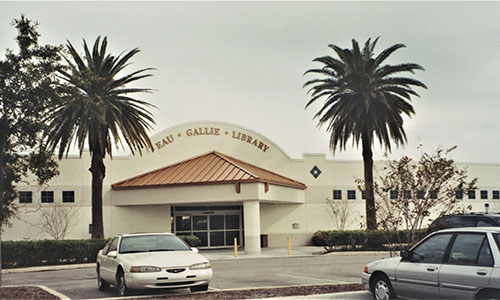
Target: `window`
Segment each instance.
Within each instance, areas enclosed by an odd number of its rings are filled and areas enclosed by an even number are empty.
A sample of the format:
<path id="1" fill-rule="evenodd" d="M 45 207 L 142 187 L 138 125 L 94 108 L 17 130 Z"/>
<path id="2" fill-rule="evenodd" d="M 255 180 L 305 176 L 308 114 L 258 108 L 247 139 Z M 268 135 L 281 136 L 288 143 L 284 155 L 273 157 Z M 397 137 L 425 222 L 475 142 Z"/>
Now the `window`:
<path id="1" fill-rule="evenodd" d="M 406 190 L 404 193 L 404 199 L 411 199 L 412 194 L 411 191 L 412 190 Z"/>
<path id="2" fill-rule="evenodd" d="M 458 190 L 455 192 L 456 198 L 457 199 L 463 199 L 463 192 L 462 190 Z"/>
<path id="3" fill-rule="evenodd" d="M 74 191 L 63 191 L 62 194 L 62 202 L 65 203 L 71 203 L 75 202 Z"/>
<path id="4" fill-rule="evenodd" d="M 333 198 L 334 200 L 338 200 L 342 199 L 342 191 L 340 190 L 333 190 Z"/>
<path id="5" fill-rule="evenodd" d="M 468 233 L 461 233 L 463 234 L 458 234 L 451 249 L 448 260 L 448 263 L 464 265 L 474 265 L 489 266 L 493 264 L 492 254 L 484 234 Z"/>
<path id="6" fill-rule="evenodd" d="M 469 190 L 468 193 L 468 198 L 471 199 L 476 199 L 476 195 L 475 190 Z"/>
<path id="7" fill-rule="evenodd" d="M 430 198 L 433 199 L 437 199 L 438 190 L 437 192 L 437 190 L 434 190 L 430 191 Z"/>
<path id="8" fill-rule="evenodd" d="M 349 190 L 347 191 L 348 195 L 347 195 L 349 200 L 355 200 L 356 198 L 356 191 L 354 190 Z"/>
<path id="9" fill-rule="evenodd" d="M 410 260 L 414 262 L 427 263 L 441 263 L 447 247 L 450 240 L 453 234 L 437 234 L 427 239 L 414 248 L 411 252 Z"/>
<path id="10" fill-rule="evenodd" d="M 19 203 L 32 203 L 32 192 L 30 191 L 20 191 L 19 194 Z"/>
<path id="11" fill-rule="evenodd" d="M 488 191 L 486 190 L 482 190 L 481 189 L 480 194 L 481 199 L 488 199 Z"/>
<path id="12" fill-rule="evenodd" d="M 417 199 L 424 199 L 425 197 L 425 191 L 423 190 L 418 190 L 417 193 Z"/>
<path id="13" fill-rule="evenodd" d="M 398 191 L 395 190 L 391 190 L 390 193 L 390 199 L 398 199 Z"/>
<path id="14" fill-rule="evenodd" d="M 500 199 L 500 191 L 498 190 L 494 190 L 493 189 L 492 194 L 493 199 Z"/>
<path id="15" fill-rule="evenodd" d="M 54 201 L 54 192 L 52 191 L 42 191 L 41 194 L 41 202 L 44 203 L 53 203 Z"/>
<path id="16" fill-rule="evenodd" d="M 361 191 L 361 195 L 362 199 L 366 199 L 366 192 L 365 191 Z"/>

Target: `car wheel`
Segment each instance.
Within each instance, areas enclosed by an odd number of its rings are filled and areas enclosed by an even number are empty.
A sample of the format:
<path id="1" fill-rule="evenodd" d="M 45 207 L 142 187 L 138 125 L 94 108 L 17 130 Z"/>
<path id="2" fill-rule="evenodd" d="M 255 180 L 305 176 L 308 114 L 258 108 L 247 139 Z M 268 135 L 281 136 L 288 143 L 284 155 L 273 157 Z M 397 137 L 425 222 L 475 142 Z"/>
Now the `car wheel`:
<path id="1" fill-rule="evenodd" d="M 376 300 L 387 300 L 396 298 L 391 284 L 388 278 L 384 276 L 380 275 L 379 276 L 375 278 L 375 283 L 373 287 L 373 295 Z"/>
<path id="2" fill-rule="evenodd" d="M 109 283 L 102 279 L 101 275 L 100 277 L 100 271 L 98 266 L 97 271 L 97 283 L 99 291 L 106 291 L 108 290 L 110 286 Z"/>
<path id="3" fill-rule="evenodd" d="M 123 297 L 124 296 L 126 296 L 130 295 L 130 291 L 126 285 L 125 277 L 123 271 L 120 271 L 117 276 L 117 286 L 119 295 Z"/>
<path id="4" fill-rule="evenodd" d="M 208 289 L 208 284 L 204 284 L 206 285 L 199 285 L 190 287 L 190 291 L 192 292 L 196 292 L 207 291 Z"/>

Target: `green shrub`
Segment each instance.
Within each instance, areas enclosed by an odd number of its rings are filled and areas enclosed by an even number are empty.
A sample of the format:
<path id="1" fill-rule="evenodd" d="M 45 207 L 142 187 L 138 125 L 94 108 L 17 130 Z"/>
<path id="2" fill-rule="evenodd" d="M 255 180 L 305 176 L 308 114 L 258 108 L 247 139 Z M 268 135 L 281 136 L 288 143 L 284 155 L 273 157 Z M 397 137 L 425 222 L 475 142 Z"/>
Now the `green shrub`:
<path id="1" fill-rule="evenodd" d="M 104 247 L 108 240 L 100 240 L 94 239 L 92 240 L 50 240 L 28 241 L 8 241 L 2 242 L 2 267 L 6 268 L 36 266 L 60 264 L 87 263 L 95 262 L 98 251 Z"/>
<path id="2" fill-rule="evenodd" d="M 201 244 L 201 240 L 196 236 L 192 235 L 184 235 L 186 236 L 180 235 L 181 236 L 177 236 L 182 239 L 191 247 L 197 247 Z"/>

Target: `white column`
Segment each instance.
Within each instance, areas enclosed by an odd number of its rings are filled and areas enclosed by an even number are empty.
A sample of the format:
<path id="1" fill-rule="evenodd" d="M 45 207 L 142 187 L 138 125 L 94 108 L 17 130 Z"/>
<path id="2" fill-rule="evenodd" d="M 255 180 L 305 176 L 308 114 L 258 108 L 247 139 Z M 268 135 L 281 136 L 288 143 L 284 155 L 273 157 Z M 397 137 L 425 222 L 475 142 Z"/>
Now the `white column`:
<path id="1" fill-rule="evenodd" d="M 258 200 L 243 201 L 244 223 L 245 252 L 247 254 L 261 254 L 260 239 L 260 205 Z"/>

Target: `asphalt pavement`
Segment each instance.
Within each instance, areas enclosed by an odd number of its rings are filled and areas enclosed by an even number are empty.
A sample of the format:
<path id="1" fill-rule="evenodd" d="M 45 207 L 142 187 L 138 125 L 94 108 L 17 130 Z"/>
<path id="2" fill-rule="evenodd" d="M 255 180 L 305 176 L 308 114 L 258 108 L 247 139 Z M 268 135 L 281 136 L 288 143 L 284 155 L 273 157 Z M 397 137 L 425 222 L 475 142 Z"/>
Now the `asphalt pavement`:
<path id="1" fill-rule="evenodd" d="M 236 256 L 233 249 L 203 250 L 199 252 L 213 262 L 214 270 L 214 278 L 211 284 L 211 290 L 224 290 L 236 288 L 248 288 L 313 284 L 360 282 L 359 274 L 364 264 L 372 260 L 388 256 L 388 252 L 337 252 L 324 255 L 318 255 L 323 251 L 323 247 L 295 247 L 290 250 L 290 254 L 286 248 L 263 248 L 261 255 L 247 255 L 241 250 Z M 115 297 L 113 292 L 102 294 L 95 287 L 95 264 L 86 264 L 59 266 L 50 266 L 2 270 L 5 284 L 15 284 L 21 281 L 25 284 L 45 285 L 72 299 L 81 299 Z M 371 293 L 359 292 L 292 297 L 282 297 L 277 299 L 371 299 Z M 73 281 L 69 287 L 65 280 Z"/>

